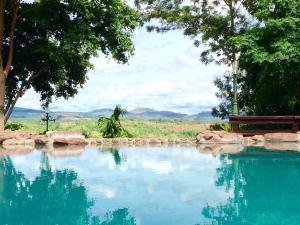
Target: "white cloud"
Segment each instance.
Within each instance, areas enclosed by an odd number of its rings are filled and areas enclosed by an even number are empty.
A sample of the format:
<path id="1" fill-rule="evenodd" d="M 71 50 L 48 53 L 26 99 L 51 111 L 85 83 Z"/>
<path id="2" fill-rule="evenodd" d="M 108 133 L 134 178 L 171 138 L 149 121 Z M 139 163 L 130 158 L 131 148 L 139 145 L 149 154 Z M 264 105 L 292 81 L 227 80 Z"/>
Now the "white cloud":
<path id="1" fill-rule="evenodd" d="M 199 56 L 201 49 L 194 47 L 191 40 L 183 36 L 181 31 L 175 31 L 164 34 L 148 33 L 143 29 L 137 31 L 135 38 L 136 51 L 134 56 L 130 60 L 128 64 L 123 65 L 102 56 L 91 60 L 95 67 L 95 70 L 89 72 L 89 79 L 85 85 L 73 99 L 65 100 L 61 99 L 53 103 L 50 107 L 54 110 L 81 111 L 87 111 L 98 108 L 114 107 L 116 104 L 120 104 L 129 110 L 138 107 L 149 107 L 160 110 L 171 110 L 186 113 L 197 113 L 201 111 L 209 109 L 219 103 L 215 96 L 216 88 L 213 84 L 214 77 L 221 75 L 227 69 L 223 66 L 210 65 L 206 66 L 199 61 Z M 18 102 L 17 106 L 32 108 L 39 108 L 39 96 L 32 91 L 30 91 Z"/>

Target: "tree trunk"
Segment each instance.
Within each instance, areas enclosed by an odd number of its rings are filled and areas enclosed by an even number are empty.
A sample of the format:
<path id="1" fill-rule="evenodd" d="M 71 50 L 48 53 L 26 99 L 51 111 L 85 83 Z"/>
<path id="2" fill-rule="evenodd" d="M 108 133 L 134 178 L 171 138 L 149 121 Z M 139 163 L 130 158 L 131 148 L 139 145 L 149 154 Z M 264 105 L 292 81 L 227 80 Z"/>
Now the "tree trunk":
<path id="1" fill-rule="evenodd" d="M 19 91 L 15 97 L 9 105 L 6 106 L 8 107 L 5 111 L 4 120 L 4 124 L 6 124 L 11 115 L 16 104 L 19 98 L 23 96 L 24 93 L 21 91 Z"/>
<path id="2" fill-rule="evenodd" d="M 3 69 L 2 72 L 0 68 L 1 73 L 0 71 L 0 131 L 4 131 L 5 125 L 4 118 L 5 104 L 4 106 L 5 90 L 5 85 L 6 81 L 5 77 L 3 73 Z"/>

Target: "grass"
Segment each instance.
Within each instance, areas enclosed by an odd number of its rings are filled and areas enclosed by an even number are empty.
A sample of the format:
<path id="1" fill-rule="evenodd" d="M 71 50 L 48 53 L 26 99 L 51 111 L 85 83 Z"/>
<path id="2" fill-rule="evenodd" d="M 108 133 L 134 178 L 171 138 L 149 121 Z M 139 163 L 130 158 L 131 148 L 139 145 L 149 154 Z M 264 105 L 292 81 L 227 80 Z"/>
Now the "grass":
<path id="1" fill-rule="evenodd" d="M 150 138 L 186 138 L 195 137 L 197 133 L 201 131 L 206 129 L 208 125 L 198 121 L 196 122 L 191 121 L 169 120 L 147 120 L 129 119 L 125 119 L 127 120 L 122 120 L 122 124 L 134 137 L 139 138 L 149 137 Z M 101 137 L 97 123 L 97 119 L 83 119 L 81 120 L 61 120 L 54 122 L 50 122 L 50 130 L 67 131 L 81 131 L 86 137 L 91 138 L 97 138 Z M 40 121 L 34 120 L 17 120 L 24 125 L 20 130 L 30 131 L 34 131 L 38 133 L 42 133 L 45 129 L 45 123 Z"/>

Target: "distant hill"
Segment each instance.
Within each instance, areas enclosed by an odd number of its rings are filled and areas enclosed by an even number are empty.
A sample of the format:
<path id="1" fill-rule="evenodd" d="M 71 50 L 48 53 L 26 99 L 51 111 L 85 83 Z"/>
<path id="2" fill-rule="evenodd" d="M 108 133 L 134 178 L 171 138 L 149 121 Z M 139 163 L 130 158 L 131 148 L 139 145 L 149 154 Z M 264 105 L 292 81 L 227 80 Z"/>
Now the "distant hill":
<path id="1" fill-rule="evenodd" d="M 23 119 L 39 118 L 43 115 L 43 111 L 41 110 L 37 110 L 25 108 L 15 107 L 12 113 L 11 118 L 16 119 Z"/>
<path id="2" fill-rule="evenodd" d="M 158 111 L 153 109 L 147 108 L 138 108 L 127 112 L 125 118 L 148 119 L 176 119 L 196 121 L 205 120 L 217 120 L 216 118 L 212 117 L 210 112 L 206 111 L 207 112 L 201 112 L 195 115 L 191 115 L 169 111 Z M 73 120 L 87 118 L 95 118 L 99 116 L 106 116 L 110 115 L 113 111 L 112 109 L 104 108 L 102 109 L 98 109 L 87 112 L 61 112 L 63 111 L 52 112 L 51 115 L 57 119 L 62 120 Z M 12 114 L 12 119 L 39 119 L 43 116 L 44 112 L 41 110 L 37 110 L 24 108 L 16 107 Z"/>

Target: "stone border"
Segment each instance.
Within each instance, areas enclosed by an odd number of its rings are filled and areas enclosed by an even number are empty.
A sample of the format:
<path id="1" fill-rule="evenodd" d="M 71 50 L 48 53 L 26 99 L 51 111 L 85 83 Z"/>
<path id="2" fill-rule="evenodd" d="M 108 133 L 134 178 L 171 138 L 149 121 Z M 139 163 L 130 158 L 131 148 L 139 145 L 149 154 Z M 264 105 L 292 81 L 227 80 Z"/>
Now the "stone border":
<path id="1" fill-rule="evenodd" d="M 251 146 L 264 147 L 271 150 L 287 150 L 300 151 L 300 133 L 272 133 L 250 137 L 244 137 L 240 134 L 230 133 L 223 131 L 205 131 L 198 134 L 196 138 L 109 138 L 96 138 L 86 139 L 81 133 L 76 131 L 70 132 L 65 132 L 55 131 L 49 132 L 45 135 L 38 135 L 31 132 L 11 131 L 0 132 L 0 142 L 2 145 L 2 152 L 9 151 L 29 151 L 39 147 L 53 150 L 54 149 L 64 149 L 74 153 L 85 146 L 89 145 L 99 147 L 139 147 L 143 146 L 154 147 L 181 147 L 196 146 L 201 152 L 224 153 L 233 154 L 239 152 L 241 148 Z M 233 149 L 233 146 L 237 146 L 238 147 Z"/>

